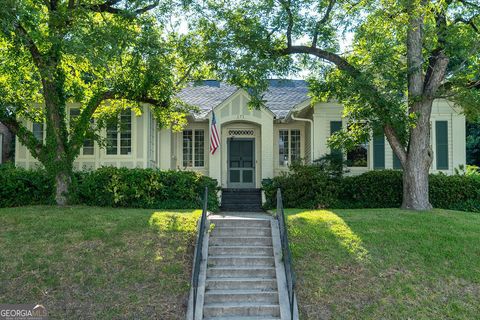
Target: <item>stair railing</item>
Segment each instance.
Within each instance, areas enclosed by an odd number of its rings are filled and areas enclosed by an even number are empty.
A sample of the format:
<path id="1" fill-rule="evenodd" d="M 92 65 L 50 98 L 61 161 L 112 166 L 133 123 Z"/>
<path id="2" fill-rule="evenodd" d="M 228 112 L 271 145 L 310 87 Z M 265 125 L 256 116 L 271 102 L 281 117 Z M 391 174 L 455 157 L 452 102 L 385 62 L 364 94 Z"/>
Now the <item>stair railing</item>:
<path id="1" fill-rule="evenodd" d="M 291 319 L 294 320 L 295 294 L 295 285 L 296 279 L 292 264 L 291 252 L 290 252 L 287 227 L 286 227 L 281 188 L 277 188 L 277 196 L 276 217 L 278 221 L 279 227 L 282 250 L 282 255 L 286 278 L 288 294 L 289 298 Z"/>
<path id="2" fill-rule="evenodd" d="M 208 187 L 205 187 L 203 202 L 203 207 L 197 239 L 194 262 L 194 266 L 192 278 L 193 296 L 193 315 L 192 319 L 196 320 L 195 318 L 197 299 L 198 286 L 200 270 L 200 266 L 203 259 L 203 243 L 206 225 L 207 212 L 208 204 Z"/>

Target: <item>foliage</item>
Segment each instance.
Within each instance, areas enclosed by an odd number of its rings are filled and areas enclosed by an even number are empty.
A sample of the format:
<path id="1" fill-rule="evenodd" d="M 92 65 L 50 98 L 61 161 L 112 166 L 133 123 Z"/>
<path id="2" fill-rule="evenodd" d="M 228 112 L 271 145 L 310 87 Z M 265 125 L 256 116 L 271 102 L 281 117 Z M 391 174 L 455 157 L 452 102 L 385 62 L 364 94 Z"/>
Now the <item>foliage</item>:
<path id="1" fill-rule="evenodd" d="M 479 81 L 480 6 L 474 1 L 453 0 L 445 1 L 428 0 L 420 1 L 369 0 L 352 2 L 347 0 L 301 1 L 238 0 L 219 3 L 199 1 L 199 20 L 196 24 L 207 42 L 215 69 L 230 82 L 250 90 L 254 96 L 253 103 L 261 107 L 268 77 L 274 75 L 282 77 L 297 73 L 300 68 L 307 70 L 311 96 L 314 102 L 335 100 L 344 106 L 344 116 L 350 124 L 334 134 L 329 142 L 331 147 L 350 150 L 366 140 L 375 128 L 382 128 L 394 152 L 411 178 L 403 180 L 407 191 L 401 205 L 407 208 L 423 210 L 431 207 L 426 186 L 433 153 L 429 152 L 430 130 L 430 119 L 433 101 L 439 98 L 447 98 L 463 108 L 468 117 L 473 117 L 479 113 L 480 96 Z M 353 36 L 353 42 L 342 48 L 341 43 L 345 44 L 346 35 Z"/>
<path id="2" fill-rule="evenodd" d="M 162 171 L 155 169 L 132 169 L 108 167 L 104 167 L 97 170 L 76 173 L 76 185 L 72 192 L 72 202 L 94 206 L 148 208 L 189 209 L 202 207 L 202 200 L 205 186 L 209 188 L 208 203 L 208 209 L 214 211 L 218 209 L 217 184 L 215 180 L 197 173 L 188 171 Z M 53 183 L 46 171 L 40 169 L 36 170 L 27 170 L 10 166 L 0 166 L 0 207 L 5 207 L 38 204 L 50 204 L 53 200 Z"/>
<path id="3" fill-rule="evenodd" d="M 91 319 L 163 319 L 176 320 L 185 319 L 184 299 L 188 295 L 197 221 L 202 211 L 159 211 L 148 209 L 99 208 L 78 206 L 59 207 L 45 206 L 0 209 L 0 241 L 1 245 L 0 300 L 15 303 L 34 301 L 47 306 L 50 319 L 84 319 L 86 309 Z"/>
<path id="4" fill-rule="evenodd" d="M 349 176 L 341 178 L 333 178 L 311 166 L 304 167 L 264 182 L 263 187 L 267 198 L 266 206 L 270 208 L 276 206 L 276 188 L 281 188 L 285 207 L 294 208 L 389 208 L 399 207 L 402 201 L 402 170 L 380 170 L 370 171 L 357 176 Z M 429 179 L 429 193 L 433 206 L 437 208 L 480 212 L 480 177 L 476 175 L 457 175 L 449 176 L 442 174 L 430 174 Z"/>
<path id="5" fill-rule="evenodd" d="M 478 260 L 480 237 L 480 214 L 437 209 L 421 213 L 395 209 L 351 209 L 317 210 L 285 209 L 289 235 L 297 281 L 296 292 L 298 296 L 300 319 L 310 320 L 322 318 L 351 320 L 356 319 L 476 319 L 480 313 L 478 294 L 480 287 L 480 266 Z"/>
<path id="6" fill-rule="evenodd" d="M 209 187 L 209 210 L 218 210 L 217 191 L 217 184 L 215 180 L 197 173 L 189 171 L 163 171 L 155 169 L 132 169 L 108 167 L 104 167 L 95 171 L 79 173 L 78 202 L 94 206 L 134 207 L 143 208 L 201 208 L 204 188 Z"/>
<path id="7" fill-rule="evenodd" d="M 279 187 L 282 191 L 282 194 L 285 207 L 309 208 L 318 208 L 335 207 L 337 203 L 338 193 L 338 189 L 337 185 L 341 181 L 339 175 L 331 175 L 330 172 L 323 170 L 321 166 L 315 165 L 296 165 L 291 167 L 291 171 L 287 173 L 283 173 L 279 176 L 269 179 L 263 180 L 262 187 L 265 192 L 266 198 L 265 207 L 269 208 L 276 206 L 276 192 Z"/>
<path id="8" fill-rule="evenodd" d="M 35 170 L 28 170 L 20 168 L 16 168 L 10 164 L 0 165 L 0 207 L 11 207 L 27 205 L 44 204 L 51 204 L 53 201 L 53 182 L 48 176 L 45 171 L 41 169 Z"/>
<path id="9" fill-rule="evenodd" d="M 466 126 L 466 154 L 467 160 L 466 158 L 466 163 L 470 165 L 475 165 L 480 166 L 480 123 L 470 122 L 467 121 Z"/>
<path id="10" fill-rule="evenodd" d="M 174 1 L 77 1 L 57 0 L 53 1 L 9 0 L 0 0 L 0 96 L 0 119 L 44 166 L 49 174 L 54 177 L 57 190 L 56 199 L 59 204 L 64 204 L 72 176 L 73 162 L 79 153 L 85 138 L 100 139 L 101 129 L 124 109 L 131 108 L 138 113 L 142 112 L 141 103 L 150 106 L 159 125 L 178 129 L 186 123 L 186 114 L 193 108 L 180 104 L 174 97 L 179 88 L 191 79 L 201 75 L 206 68 L 200 59 L 203 53 L 199 39 L 192 34 L 179 34 L 171 29 L 171 16 L 176 9 L 181 10 Z M 45 141 L 38 141 L 23 120 L 45 122 Z M 76 103 L 81 113 L 74 122 L 67 123 L 67 103 Z M 95 118 L 95 125 L 90 124 Z"/>

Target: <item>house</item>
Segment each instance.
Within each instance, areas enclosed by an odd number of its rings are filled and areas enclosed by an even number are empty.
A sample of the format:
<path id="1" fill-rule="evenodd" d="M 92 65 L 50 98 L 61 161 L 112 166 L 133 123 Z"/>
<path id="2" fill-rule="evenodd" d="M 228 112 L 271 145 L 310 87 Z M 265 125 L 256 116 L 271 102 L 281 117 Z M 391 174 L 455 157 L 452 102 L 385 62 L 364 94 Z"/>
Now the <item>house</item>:
<path id="1" fill-rule="evenodd" d="M 10 131 L 4 124 L 0 123 L 0 164 L 1 164 L 14 159 L 11 159 L 11 151 L 13 135 Z"/>
<path id="2" fill-rule="evenodd" d="M 159 129 L 148 107 L 139 118 L 129 111 L 120 114 L 121 126 L 108 127 L 103 133 L 107 140 L 107 147 L 101 149 L 95 141 L 87 140 L 75 164 L 75 169 L 93 169 L 102 166 L 108 166 L 195 170 L 218 180 L 222 187 L 237 188 L 260 188 L 262 179 L 270 178 L 288 170 L 288 165 L 294 161 L 302 159 L 309 162 L 331 152 L 326 140 L 331 134 L 347 125 L 347 119 L 342 118 L 342 106 L 336 102 L 316 103 L 312 106 L 305 80 L 271 80 L 269 88 L 265 95 L 266 107 L 252 110 L 247 106 L 250 97 L 247 91 L 214 80 L 190 85 L 180 92 L 178 97 L 188 104 L 199 107 L 199 112 L 190 115 L 188 124 L 182 132 L 173 132 L 169 129 Z M 444 100 L 434 101 L 432 113 L 432 146 L 435 158 L 430 171 L 452 174 L 457 166 L 465 164 L 465 118 L 452 103 Z M 358 174 L 374 169 L 401 168 L 384 135 L 374 135 L 371 140 L 344 154 L 347 160 L 351 174 Z M 18 166 L 30 168 L 37 164 L 24 146 L 18 144 L 14 159 Z M 220 137 L 219 149 L 213 154 L 209 153 L 210 125 L 213 110 L 216 117 L 216 124 Z M 41 123 L 29 123 L 30 128 L 39 139 L 44 139 L 44 129 Z M 70 117 L 78 115 L 78 106 L 73 104 L 69 108 Z"/>

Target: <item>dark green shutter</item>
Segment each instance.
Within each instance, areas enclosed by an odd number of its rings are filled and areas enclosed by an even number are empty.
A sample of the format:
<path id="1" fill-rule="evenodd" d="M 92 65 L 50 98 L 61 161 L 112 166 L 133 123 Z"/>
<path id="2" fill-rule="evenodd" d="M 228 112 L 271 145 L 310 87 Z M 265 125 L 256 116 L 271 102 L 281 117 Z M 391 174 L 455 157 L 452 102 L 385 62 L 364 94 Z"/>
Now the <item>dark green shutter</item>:
<path id="1" fill-rule="evenodd" d="M 436 152 L 437 170 L 448 170 L 448 131 L 448 121 L 436 121 Z"/>
<path id="2" fill-rule="evenodd" d="M 342 121 L 330 121 L 330 135 L 334 134 L 336 132 L 341 130 L 342 128 Z M 340 158 L 342 155 L 342 151 L 339 149 L 331 149 L 331 154 L 334 155 L 338 155 Z"/>
<path id="3" fill-rule="evenodd" d="M 402 169 L 402 166 L 400 161 L 396 154 L 395 154 L 392 149 L 393 159 L 393 169 Z"/>
<path id="4" fill-rule="evenodd" d="M 385 138 L 383 133 L 382 132 L 378 132 L 374 134 L 373 139 L 373 150 L 374 156 L 373 154 L 374 161 L 373 165 L 374 169 L 384 169 L 385 167 Z"/>

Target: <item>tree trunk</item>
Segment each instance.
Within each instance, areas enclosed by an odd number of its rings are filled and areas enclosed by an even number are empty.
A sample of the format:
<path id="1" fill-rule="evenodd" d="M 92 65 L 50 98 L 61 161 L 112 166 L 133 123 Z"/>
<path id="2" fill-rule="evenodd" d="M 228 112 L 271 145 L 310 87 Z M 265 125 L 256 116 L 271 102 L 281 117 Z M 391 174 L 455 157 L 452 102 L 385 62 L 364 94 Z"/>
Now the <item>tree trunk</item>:
<path id="1" fill-rule="evenodd" d="M 57 205 L 62 206 L 66 205 L 68 201 L 68 192 L 72 181 L 71 176 L 67 171 L 59 171 L 55 176 L 55 200 L 57 204 Z"/>
<path id="2" fill-rule="evenodd" d="M 406 157 L 403 166 L 403 195 L 402 208 L 413 210 L 430 210 L 432 206 L 429 201 L 429 171 L 432 161 L 432 152 L 430 144 L 430 116 L 433 101 L 430 98 L 414 103 L 412 108 L 418 116 L 416 125 L 410 129 L 409 142 Z"/>

